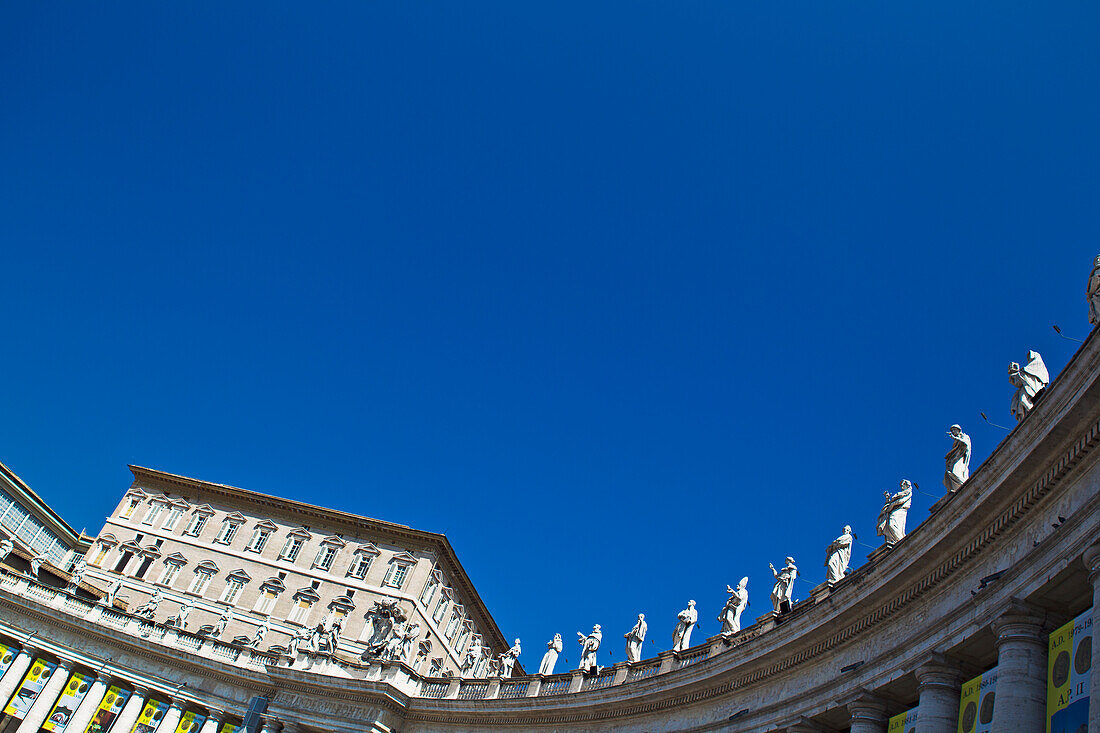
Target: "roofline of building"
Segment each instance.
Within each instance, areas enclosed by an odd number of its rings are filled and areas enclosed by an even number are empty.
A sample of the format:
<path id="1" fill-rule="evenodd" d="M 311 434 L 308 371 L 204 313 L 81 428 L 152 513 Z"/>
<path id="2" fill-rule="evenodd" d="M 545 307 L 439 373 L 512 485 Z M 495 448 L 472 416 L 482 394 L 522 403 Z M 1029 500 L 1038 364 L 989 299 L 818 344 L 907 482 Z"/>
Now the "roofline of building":
<path id="1" fill-rule="evenodd" d="M 67 542 L 71 542 L 74 547 L 82 548 L 86 551 L 91 545 L 93 538 L 85 536 L 82 532 L 78 532 L 48 505 L 37 493 L 6 465 L 0 462 L 0 476 L 27 500 L 26 506 L 30 507 L 38 517 L 58 533 L 60 539 Z"/>
<path id="2" fill-rule="evenodd" d="M 411 541 L 435 550 L 440 563 L 456 588 L 468 600 L 467 611 L 470 603 L 475 604 L 483 629 L 496 637 L 496 651 L 503 651 L 511 646 L 472 583 L 445 534 L 416 529 L 405 525 L 375 519 L 294 500 L 135 465 L 128 465 L 138 485 L 147 481 L 175 486 L 178 490 L 187 489 L 216 494 L 254 504 L 267 505 L 313 516 L 337 526 L 343 525 L 352 528 L 391 537 L 398 543 Z"/>

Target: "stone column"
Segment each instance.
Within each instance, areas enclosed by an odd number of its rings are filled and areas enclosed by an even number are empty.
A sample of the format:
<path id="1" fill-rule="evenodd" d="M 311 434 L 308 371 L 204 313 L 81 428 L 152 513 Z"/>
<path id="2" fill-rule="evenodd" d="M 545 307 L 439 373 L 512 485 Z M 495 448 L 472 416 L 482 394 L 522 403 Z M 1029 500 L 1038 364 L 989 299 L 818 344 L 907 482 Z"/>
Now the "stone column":
<path id="1" fill-rule="evenodd" d="M 67 730 L 83 733 L 89 724 L 112 681 L 110 674 L 100 673 L 92 684 L 88 692 L 79 705 L 66 727 Z"/>
<path id="2" fill-rule="evenodd" d="M 214 710 L 209 712 L 208 716 L 199 733 L 217 733 L 224 719 L 225 715 L 224 711 Z"/>
<path id="3" fill-rule="evenodd" d="M 156 733 L 175 733 L 183 714 L 183 704 L 178 700 L 173 699 L 167 711 L 156 729 Z"/>
<path id="4" fill-rule="evenodd" d="M 16 733 L 36 733 L 45 721 L 69 679 L 73 666 L 73 662 L 61 659 L 50 678 L 46 683 L 31 706 L 19 727 L 16 729 Z"/>
<path id="5" fill-rule="evenodd" d="M 997 731 L 1030 730 L 1042 731 L 1046 728 L 1047 658 L 1048 638 L 1044 631 L 1042 613 L 1018 601 L 1012 601 L 991 626 L 995 634 L 998 654 L 998 675 L 992 729 Z"/>
<path id="6" fill-rule="evenodd" d="M 886 714 L 886 705 L 884 701 L 867 692 L 863 692 L 846 704 L 850 719 L 850 733 L 886 733 L 888 718 Z"/>
<path id="7" fill-rule="evenodd" d="M 961 693 L 962 672 L 948 659 L 940 654 L 934 654 L 914 671 L 919 685 L 919 711 L 916 728 L 917 733 L 955 733 L 958 725 L 958 716 Z M 998 680 L 998 694 L 1000 691 L 1000 684 Z"/>
<path id="8" fill-rule="evenodd" d="M 27 645 L 22 648 L 0 680 L 0 705 L 5 705 L 8 701 L 33 661 L 38 651 L 35 647 Z"/>
<path id="9" fill-rule="evenodd" d="M 279 720 L 271 718 L 266 718 L 261 729 L 261 733 L 281 733 L 284 724 Z"/>
<path id="10" fill-rule="evenodd" d="M 1089 573 L 1088 577 L 1093 589 L 1092 620 L 1093 639 L 1092 648 L 1092 660 L 1090 676 L 1090 707 L 1088 727 L 1088 733 L 1100 733 L 1100 643 L 1096 643 L 1097 629 L 1100 629 L 1100 544 L 1089 547 L 1084 554 L 1084 561 Z"/>
<path id="11" fill-rule="evenodd" d="M 135 685 L 133 693 L 126 703 L 118 718 L 117 718 L 112 726 L 112 730 L 128 733 L 134 726 L 144 707 L 145 703 L 150 691 L 145 687 Z"/>

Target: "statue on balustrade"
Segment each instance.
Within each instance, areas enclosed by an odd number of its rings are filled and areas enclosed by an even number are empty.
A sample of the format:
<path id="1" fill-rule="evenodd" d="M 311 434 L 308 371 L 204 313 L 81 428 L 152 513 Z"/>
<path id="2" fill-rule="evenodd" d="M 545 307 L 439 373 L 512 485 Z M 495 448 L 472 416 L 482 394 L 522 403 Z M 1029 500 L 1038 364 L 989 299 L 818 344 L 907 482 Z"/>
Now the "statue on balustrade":
<path id="1" fill-rule="evenodd" d="M 333 613 L 329 621 L 323 628 L 324 639 L 327 649 L 330 654 L 335 654 L 338 648 L 340 636 L 342 632 L 343 616 Z"/>
<path id="2" fill-rule="evenodd" d="M 402 637 L 402 642 L 398 660 L 407 664 L 411 664 L 413 651 L 413 645 L 419 636 L 420 624 L 415 622 L 407 622 Z"/>
<path id="3" fill-rule="evenodd" d="M 132 615 L 140 618 L 144 618 L 152 620 L 162 600 L 162 592 L 158 586 L 148 601 L 143 604 L 132 611 Z"/>
<path id="4" fill-rule="evenodd" d="M 717 619 L 721 624 L 721 634 L 726 636 L 738 633 L 741 628 L 741 616 L 748 604 L 748 594 L 747 589 L 748 577 L 743 577 L 735 589 L 727 585 L 728 598 Z"/>
<path id="5" fill-rule="evenodd" d="M 30 574 L 37 579 L 39 578 L 40 569 L 42 564 L 44 563 L 48 564 L 49 556 L 45 551 L 37 555 L 30 560 Z"/>
<path id="6" fill-rule="evenodd" d="M 396 599 L 384 599 L 374 602 L 374 606 L 365 616 L 367 621 L 363 634 L 363 642 L 366 647 L 362 655 L 363 660 L 374 658 L 384 658 L 388 644 L 395 635 L 395 628 L 407 620 Z"/>
<path id="7" fill-rule="evenodd" d="M 293 632 L 288 643 L 287 655 L 293 658 L 297 658 L 300 646 L 303 642 L 307 642 L 313 634 L 314 629 L 311 627 L 301 627 Z"/>
<path id="8" fill-rule="evenodd" d="M 559 654 L 563 648 L 562 639 L 560 633 L 557 633 L 552 640 L 547 643 L 548 648 L 541 661 L 538 673 L 545 675 L 553 674 L 557 659 Z"/>
<path id="9" fill-rule="evenodd" d="M 399 660 L 401 654 L 406 623 L 405 621 L 399 621 L 393 626 L 391 638 L 387 641 L 383 651 L 379 658 L 386 661 L 395 661 Z"/>
<path id="10" fill-rule="evenodd" d="M 195 606 L 195 600 L 189 599 L 183 604 L 182 604 L 175 615 L 169 618 L 164 622 L 166 626 L 174 627 L 182 630 L 186 629 L 188 616 Z"/>
<path id="11" fill-rule="evenodd" d="M 1028 362 L 1023 368 L 1016 362 L 1010 363 L 1008 370 L 1009 382 L 1018 389 L 1013 396 L 1010 409 L 1019 423 L 1031 410 L 1043 391 L 1049 383 L 1049 373 L 1041 356 L 1038 352 L 1033 350 L 1028 352 Z"/>
<path id="12" fill-rule="evenodd" d="M 773 564 L 768 563 L 775 579 L 771 598 L 775 614 L 789 612 L 792 605 L 794 582 L 798 575 L 797 569 L 793 557 L 786 557 L 786 564 L 782 570 L 777 571 Z"/>
<path id="13" fill-rule="evenodd" d="M 257 630 L 255 634 L 248 643 L 248 646 L 258 649 L 260 644 L 263 642 L 270 629 L 270 618 L 265 615 L 264 622 Z"/>
<path id="14" fill-rule="evenodd" d="M 87 570 L 87 563 L 85 558 L 81 557 L 74 567 L 69 580 L 66 586 L 66 591 L 70 593 L 75 593 L 79 587 Z"/>
<path id="15" fill-rule="evenodd" d="M 597 674 L 600 668 L 597 663 L 597 654 L 602 638 L 601 626 L 598 624 L 594 626 L 591 634 L 586 635 L 581 632 L 577 632 L 579 638 L 578 641 L 582 646 L 580 662 L 578 669 L 583 669 L 586 673 Z"/>
<path id="16" fill-rule="evenodd" d="M 827 548 L 827 556 L 825 564 L 826 571 L 826 581 L 831 584 L 839 581 L 846 575 L 850 561 L 853 543 L 855 538 L 850 526 L 845 525 L 841 536 L 835 539 Z"/>
<path id="17" fill-rule="evenodd" d="M 884 492 L 885 502 L 877 520 L 877 534 L 883 537 L 888 544 L 892 544 L 901 540 L 905 535 L 907 512 L 911 506 L 913 487 L 912 482 L 903 479 L 900 483 L 900 491 L 892 495 L 888 492 Z"/>
<path id="18" fill-rule="evenodd" d="M 514 666 L 521 652 L 521 648 L 520 639 L 517 638 L 511 648 L 500 656 L 500 676 L 506 678 L 511 677 Z"/>
<path id="19" fill-rule="evenodd" d="M 213 628 L 209 633 L 210 636 L 217 639 L 225 630 L 234 617 L 232 607 L 226 609 L 216 622 Z"/>
<path id="20" fill-rule="evenodd" d="M 945 456 L 946 468 L 944 479 L 944 485 L 951 492 L 955 492 L 969 477 L 969 464 L 971 456 L 971 438 L 963 432 L 960 425 L 956 424 L 950 427 L 948 435 L 953 441 L 953 445 Z"/>
<path id="21" fill-rule="evenodd" d="M 107 589 L 103 597 L 99 600 L 98 605 L 104 606 L 109 608 L 113 607 L 115 601 L 123 586 L 123 581 L 121 577 L 116 577 L 115 579 Z"/>
<path id="22" fill-rule="evenodd" d="M 0 562 L 5 561 L 14 548 L 14 543 L 10 537 L 5 537 L 0 543 Z"/>
<path id="23" fill-rule="evenodd" d="M 417 655 L 413 664 L 414 667 L 420 674 L 423 661 L 426 660 L 431 652 L 432 646 L 430 639 L 425 638 L 418 643 Z"/>
<path id="24" fill-rule="evenodd" d="M 1100 323 L 1100 255 L 1094 259 L 1094 266 L 1089 277 L 1086 290 L 1086 298 L 1088 305 L 1088 311 L 1089 323 L 1093 325 Z"/>
<path id="25" fill-rule="evenodd" d="M 673 633 L 673 651 L 681 651 L 690 647 L 690 640 L 691 634 L 698 620 L 698 613 L 695 608 L 695 600 L 689 600 L 687 608 L 683 610 L 677 615 L 678 621 L 677 625 Z"/>
<path id="26" fill-rule="evenodd" d="M 639 614 L 636 623 L 630 632 L 624 635 L 626 642 L 626 656 L 628 662 L 638 662 L 642 657 L 642 650 L 647 631 L 647 627 L 644 614 Z"/>
<path id="27" fill-rule="evenodd" d="M 482 655 L 482 645 L 479 643 L 471 643 L 467 649 L 460 665 L 460 671 L 463 676 L 470 676 L 478 663 L 481 659 Z"/>

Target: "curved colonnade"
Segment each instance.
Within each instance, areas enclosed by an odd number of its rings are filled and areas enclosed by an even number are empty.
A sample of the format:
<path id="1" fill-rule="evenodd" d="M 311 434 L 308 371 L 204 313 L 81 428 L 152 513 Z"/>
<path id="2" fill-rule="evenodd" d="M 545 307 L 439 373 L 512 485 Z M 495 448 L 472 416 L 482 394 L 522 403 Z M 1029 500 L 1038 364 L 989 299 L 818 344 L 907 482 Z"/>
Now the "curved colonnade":
<path id="1" fill-rule="evenodd" d="M 631 664 L 621 662 L 592 677 L 579 672 L 484 680 L 422 677 L 404 663 L 369 663 L 321 654 L 290 659 L 197 636 L 100 606 L 15 573 L 0 572 L 0 642 L 10 647 L 0 685 L 0 698 L 9 699 L 38 660 L 56 664 L 17 731 L 36 732 L 74 673 L 87 675 L 88 688 L 66 730 L 81 733 L 110 697 L 130 694 L 107 730 L 129 733 L 150 701 L 160 702 L 149 730 L 174 733 L 189 719 L 195 732 L 220 733 L 239 723 L 253 697 L 268 698 L 263 731 L 467 731 L 503 728 L 538 730 L 758 731 L 884 733 L 888 717 L 919 704 L 918 733 L 957 730 L 961 682 L 996 666 L 998 675 L 992 730 L 1041 731 L 1046 723 L 1048 637 L 1051 630 L 1100 603 L 1100 340 L 1095 331 L 1032 411 L 958 491 L 934 504 L 931 516 L 894 546 L 883 546 L 839 583 L 820 585 L 782 617 L 769 613 L 731 638 L 714 637 L 695 647 Z M 1100 704 L 1093 704 L 1088 731 L 1100 733 Z"/>

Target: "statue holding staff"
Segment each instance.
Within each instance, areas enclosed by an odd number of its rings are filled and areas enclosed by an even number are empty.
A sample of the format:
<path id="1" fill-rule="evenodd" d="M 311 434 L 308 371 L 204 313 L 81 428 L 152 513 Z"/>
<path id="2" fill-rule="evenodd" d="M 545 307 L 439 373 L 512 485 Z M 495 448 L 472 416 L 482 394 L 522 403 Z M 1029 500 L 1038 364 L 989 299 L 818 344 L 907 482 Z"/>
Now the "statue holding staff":
<path id="1" fill-rule="evenodd" d="M 724 635 L 731 635 L 739 632 L 741 627 L 741 616 L 748 604 L 748 594 L 747 589 L 748 577 L 743 577 L 735 589 L 728 585 L 726 590 L 729 596 L 722 610 L 717 619 L 722 625 L 720 633 Z"/>
<path id="2" fill-rule="evenodd" d="M 836 583 L 846 575 L 851 555 L 852 547 L 855 537 L 850 526 L 846 525 L 843 529 L 843 533 L 828 546 L 825 566 L 827 571 L 826 577 L 827 583 Z"/>
<path id="3" fill-rule="evenodd" d="M 640 660 L 643 645 L 647 631 L 647 627 L 644 614 L 639 614 L 636 623 L 630 632 L 624 635 L 626 642 L 626 654 L 628 662 L 636 662 Z"/>
<path id="4" fill-rule="evenodd" d="M 879 515 L 877 525 L 877 534 L 884 537 L 886 542 L 892 544 L 897 542 L 905 536 L 905 528 L 908 509 L 911 507 L 913 486 L 909 480 L 901 480 L 900 485 L 901 491 L 892 495 L 888 492 L 884 492 L 885 503 Z"/>

